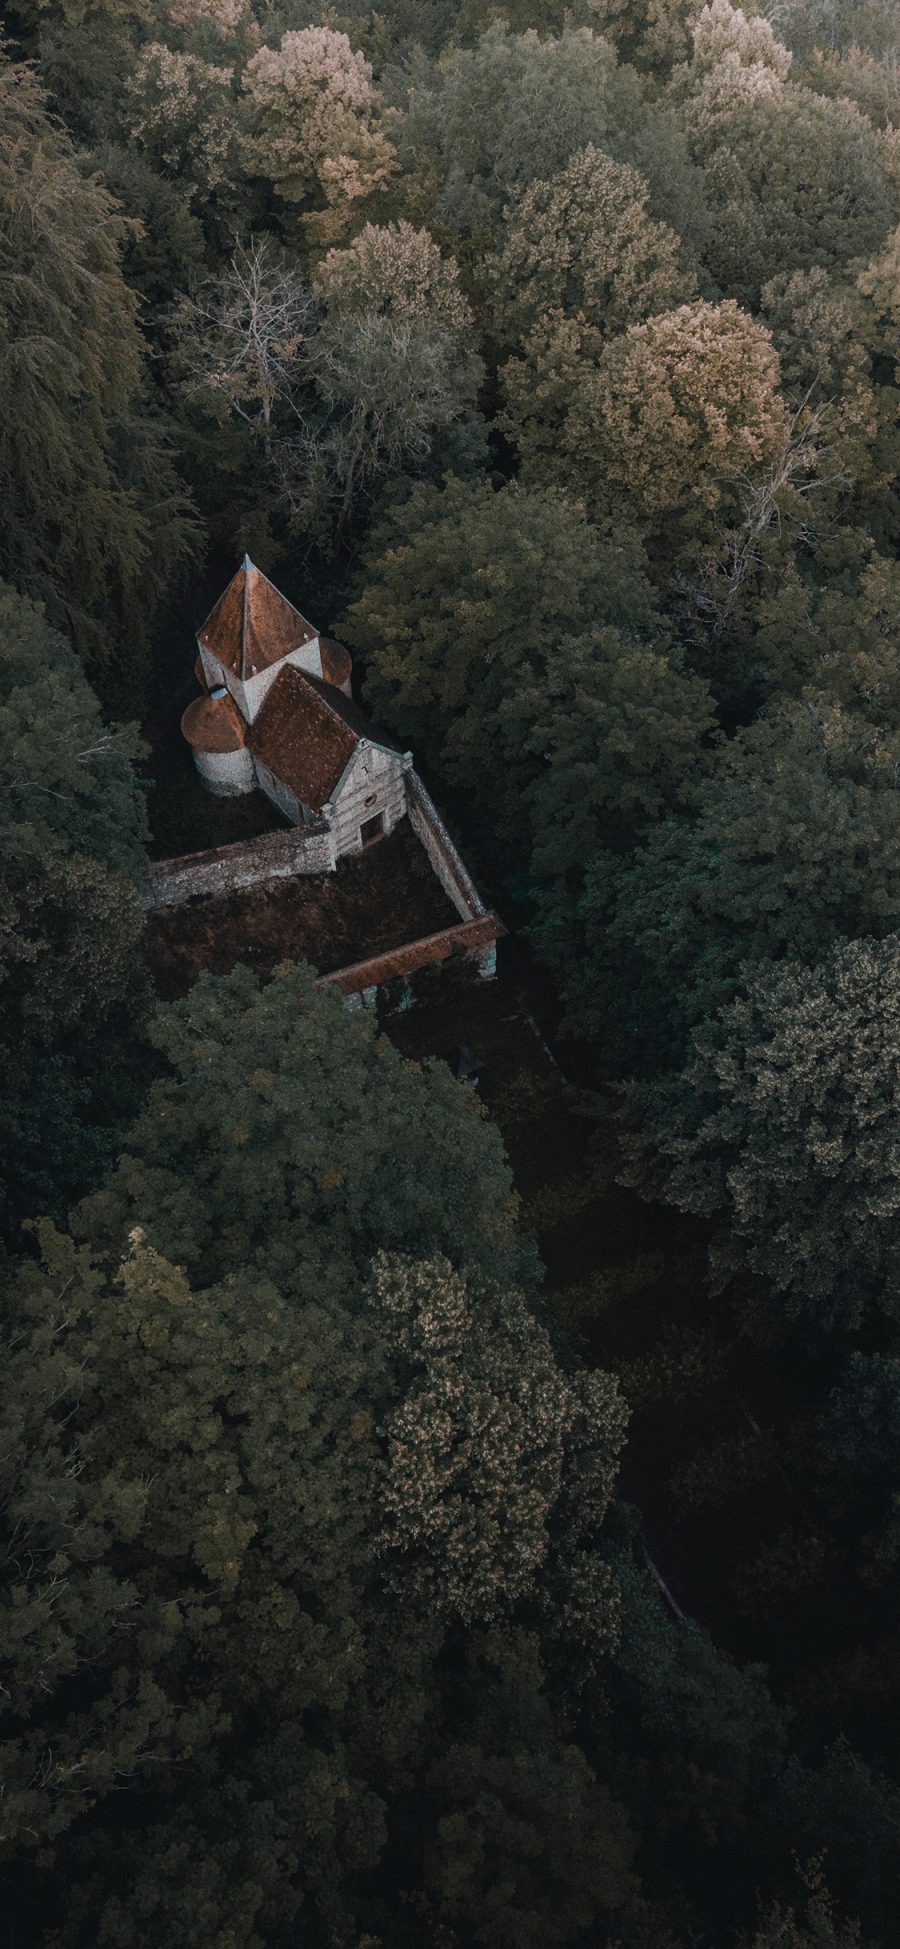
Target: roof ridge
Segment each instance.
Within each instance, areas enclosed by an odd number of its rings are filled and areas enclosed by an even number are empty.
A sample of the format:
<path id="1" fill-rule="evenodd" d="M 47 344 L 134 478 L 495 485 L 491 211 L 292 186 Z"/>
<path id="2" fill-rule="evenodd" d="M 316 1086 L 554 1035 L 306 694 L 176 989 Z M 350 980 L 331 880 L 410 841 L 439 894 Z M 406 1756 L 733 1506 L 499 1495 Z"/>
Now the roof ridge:
<path id="1" fill-rule="evenodd" d="M 243 596 L 243 609 L 241 643 L 241 665 L 240 674 L 242 682 L 247 679 L 247 638 L 249 614 L 249 573 L 254 566 L 245 552 L 243 568 L 244 579 Z"/>

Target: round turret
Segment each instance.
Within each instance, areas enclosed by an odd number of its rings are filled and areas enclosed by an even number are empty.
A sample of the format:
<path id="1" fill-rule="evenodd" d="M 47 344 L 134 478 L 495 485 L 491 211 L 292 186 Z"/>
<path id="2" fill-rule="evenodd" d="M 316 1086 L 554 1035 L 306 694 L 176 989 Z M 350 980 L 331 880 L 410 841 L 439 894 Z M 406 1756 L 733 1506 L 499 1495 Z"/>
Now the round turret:
<path id="1" fill-rule="evenodd" d="M 252 756 L 246 744 L 246 726 L 225 686 L 220 686 L 207 695 L 196 699 L 186 708 L 181 721 L 182 732 L 191 747 L 198 772 L 208 791 L 221 796 L 236 796 L 252 791 L 256 782 Z"/>
<path id="2" fill-rule="evenodd" d="M 320 634 L 319 641 L 323 680 L 334 686 L 352 699 L 352 658 L 346 647 L 335 639 L 325 637 Z"/>

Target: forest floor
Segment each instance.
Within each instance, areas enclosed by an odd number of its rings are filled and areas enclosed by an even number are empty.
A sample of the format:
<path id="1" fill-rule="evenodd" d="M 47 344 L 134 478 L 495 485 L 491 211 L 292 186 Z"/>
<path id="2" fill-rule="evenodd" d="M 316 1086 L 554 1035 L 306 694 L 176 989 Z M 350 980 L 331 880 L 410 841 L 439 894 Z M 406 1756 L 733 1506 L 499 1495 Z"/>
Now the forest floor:
<path id="1" fill-rule="evenodd" d="M 406 822 L 361 855 L 341 861 L 335 873 L 296 877 L 237 892 L 196 899 L 149 915 L 145 933 L 145 952 L 160 999 L 171 1000 L 185 994 L 204 969 L 219 976 L 240 963 L 267 977 L 281 961 L 304 960 L 324 974 L 456 924 L 458 917 Z"/>

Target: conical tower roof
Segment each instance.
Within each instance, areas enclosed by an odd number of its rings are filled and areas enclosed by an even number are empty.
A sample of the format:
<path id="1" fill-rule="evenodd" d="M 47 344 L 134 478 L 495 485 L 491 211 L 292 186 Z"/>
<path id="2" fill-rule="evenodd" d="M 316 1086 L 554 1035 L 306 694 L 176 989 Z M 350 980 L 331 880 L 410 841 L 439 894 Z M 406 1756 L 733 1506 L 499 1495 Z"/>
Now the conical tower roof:
<path id="1" fill-rule="evenodd" d="M 246 555 L 244 561 L 198 632 L 198 643 L 217 657 L 222 665 L 244 681 L 281 660 L 316 637 L 317 632 Z"/>

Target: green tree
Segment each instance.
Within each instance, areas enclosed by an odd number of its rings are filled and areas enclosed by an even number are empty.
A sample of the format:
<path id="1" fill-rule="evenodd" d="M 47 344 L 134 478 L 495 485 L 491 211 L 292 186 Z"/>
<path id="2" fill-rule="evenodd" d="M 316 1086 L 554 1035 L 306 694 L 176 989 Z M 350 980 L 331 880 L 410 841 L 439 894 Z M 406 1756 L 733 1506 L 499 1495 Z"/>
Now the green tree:
<path id="1" fill-rule="evenodd" d="M 293 1925 L 318 1942 L 392 1928 L 405 1901 L 437 1898 L 448 1923 L 468 1915 L 481 1870 L 471 1853 L 460 1886 L 459 1825 L 499 1816 L 493 1856 L 504 1889 L 480 1923 L 484 1944 L 506 1944 L 517 1894 L 533 1893 L 561 1945 L 631 1892 L 629 1824 L 558 1721 L 531 1622 L 554 1583 L 553 1545 L 575 1590 L 566 1539 L 577 1506 L 585 1536 L 599 1528 L 623 1424 L 612 1383 L 585 1382 L 577 1436 L 545 1332 L 526 1323 L 522 1301 L 465 1285 L 445 1266 L 382 1260 L 374 1289 L 353 1275 L 286 1302 L 269 1277 L 245 1264 L 213 1286 L 192 1285 L 133 1229 L 125 1261 L 107 1237 L 103 1272 L 86 1252 L 43 1225 L 42 1265 L 24 1264 L 10 1297 L 13 1325 L 2 1376 L 7 1680 L 3 1696 L 7 1768 L 3 1849 L 19 1890 L 38 1891 L 37 1917 L 63 1944 L 157 1942 L 196 1940 L 248 1949 Z M 433 1341 L 434 1309 L 449 1300 L 480 1332 L 454 1341 L 454 1387 L 508 1432 L 490 1464 L 454 1469 L 428 1499 L 433 1531 L 451 1539 L 426 1587 L 395 1541 L 385 1555 L 408 1405 L 424 1431 L 428 1418 L 421 1381 L 448 1353 Z M 560 1406 L 556 1439 L 566 1452 L 547 1505 L 548 1547 L 535 1555 L 529 1494 L 528 1408 L 546 1396 Z M 598 1563 L 591 1624 L 595 1654 L 616 1636 L 615 1578 Z M 531 1846 L 551 1797 L 560 1797 L 547 1892 L 535 1886 Z M 471 1577 L 453 1540 L 494 1534 L 497 1572 Z M 501 1600 L 504 1620 L 492 1639 L 472 1624 Z M 586 1612 L 554 1621 L 579 1646 Z M 599 1818 L 606 1830 L 589 1866 L 580 1857 Z M 493 1518 L 505 1482 L 513 1489 L 502 1531 Z M 442 1404 L 434 1400 L 431 1442 L 440 1445 Z M 531 1572 L 521 1576 L 514 1539 L 518 1532 Z M 403 1940 L 434 1941 L 427 1927 Z"/>
<path id="2" fill-rule="evenodd" d="M 657 653 L 656 669 L 662 669 L 664 639 L 640 547 L 624 528 L 606 537 L 588 524 L 582 507 L 558 493 L 510 486 L 501 490 L 451 479 L 442 488 L 418 487 L 384 531 L 375 533 L 366 562 L 364 592 L 348 611 L 345 630 L 366 658 L 368 693 L 377 712 L 450 779 L 475 797 L 508 830 L 521 829 L 522 798 L 541 773 L 548 721 L 562 716 L 594 675 L 599 699 L 585 698 L 585 709 L 598 711 L 619 652 L 626 656 L 632 635 Z M 613 736 L 606 757 L 615 766 Z"/>
<path id="3" fill-rule="evenodd" d="M 822 1468 L 833 1505 L 852 1536 L 857 1566 L 867 1584 L 877 1585 L 896 1573 L 900 1551 L 900 1361 L 895 1353 L 871 1353 L 855 1350 L 851 1354 L 818 1420 Z"/>
<path id="4" fill-rule="evenodd" d="M 326 1291 L 381 1249 L 426 1256 L 436 1251 L 502 1282 L 534 1281 L 535 1255 L 517 1233 L 511 1180 L 498 1136 L 469 1092 L 460 1089 L 445 1066 L 406 1064 L 363 1012 L 348 1015 L 334 990 L 316 991 L 311 970 L 286 964 L 266 987 L 242 967 L 223 979 L 202 976 L 184 1001 L 159 1011 L 152 1033 L 168 1070 L 153 1086 L 112 1179 L 84 1208 L 90 1230 L 120 1236 L 138 1222 L 154 1245 L 205 1281 L 224 1277 L 236 1264 L 254 1268 L 277 1281 L 286 1298 L 298 1291 Z"/>
<path id="5" fill-rule="evenodd" d="M 326 311 L 310 350 L 310 371 L 315 397 L 307 412 L 305 431 L 284 466 L 289 492 L 300 525 L 317 502 L 331 508 L 337 542 L 343 538 L 362 494 L 387 475 L 421 466 L 453 427 L 480 437 L 474 401 L 483 368 L 471 349 L 473 316 L 459 285 L 457 267 L 444 259 L 428 232 L 403 222 L 379 227 L 366 225 L 347 249 L 330 251 L 318 266 L 314 285 Z"/>
<path id="6" fill-rule="evenodd" d="M 865 1916 L 865 1925 L 875 1938 L 873 1948 L 891 1936 L 899 1851 L 897 1824 L 900 1813 L 900 1794 L 892 1781 L 870 1765 L 841 1738 L 820 1763 L 807 1765 L 795 1760 L 788 1767 L 779 1800 L 782 1813 L 795 1834 L 799 1859 L 814 1859 L 817 1853 L 828 1861 L 829 1885 L 845 1914 Z M 826 1934 L 827 1949 L 832 1947 Z"/>
<path id="7" fill-rule="evenodd" d="M 653 1148 L 647 1177 L 663 1186 L 666 1198 L 681 1208 L 713 1216 L 720 1227 L 712 1258 L 720 1279 L 742 1269 L 762 1276 L 774 1286 L 786 1315 L 819 1329 L 853 1330 L 875 1309 L 896 1318 L 900 1312 L 900 1245 L 897 1234 L 900 1182 L 895 1133 L 900 1097 L 900 941 L 891 936 L 879 942 L 857 940 L 840 946 L 816 967 L 764 964 L 747 977 L 744 992 L 718 1018 L 696 1031 L 685 1067 L 673 1082 L 641 1092 L 642 1126 Z"/>
<path id="8" fill-rule="evenodd" d="M 535 1650 L 494 1631 L 470 1646 L 461 1681 L 454 1688 L 455 1714 L 445 1750 L 435 1755 L 425 1781 L 432 1817 L 425 1843 L 425 1886 L 440 1917 L 480 1949 L 544 1949 L 581 1941 L 601 1915 L 618 1914 L 636 1891 L 632 1865 L 636 1840 L 624 1808 L 592 1771 L 580 1746 L 557 1730 Z"/>
<path id="9" fill-rule="evenodd" d="M 125 225 L 102 185 L 81 173 L 76 154 L 60 126 L 49 117 L 34 72 L 0 55 L 0 108 L 7 133 L 0 162 L 0 356 L 6 404 L 0 435 L 0 492 L 6 512 L 0 555 L 0 572 L 25 594 L 45 602 L 50 621 L 69 630 L 87 668 L 102 675 L 106 692 L 124 699 L 142 679 L 141 656 L 156 603 L 187 544 L 184 501 L 176 483 L 166 441 L 141 403 L 142 347 L 134 301 L 119 268 Z M 131 668 L 117 667 L 126 652 Z"/>
<path id="10" fill-rule="evenodd" d="M 543 938 L 581 1028 L 601 1039 L 608 1061 L 646 1072 L 679 1068 L 688 1032 L 736 994 L 748 966 L 787 957 L 815 964 L 832 940 L 890 933 L 900 896 L 894 748 L 892 740 L 832 703 L 812 696 L 800 703 L 775 704 L 721 750 L 697 793 L 694 817 L 668 817 L 627 859 L 601 852 L 586 867 L 584 896 L 567 925 L 544 929 Z"/>
<path id="11" fill-rule="evenodd" d="M 783 1773 L 786 1739 L 784 1722 L 759 1665 L 740 1665 L 715 1647 L 708 1634 L 689 1618 L 675 1623 L 665 1610 L 647 1568 L 634 1511 L 621 1506 L 607 1542 L 621 1591 L 622 1627 L 602 1700 L 597 1700 L 597 1746 L 608 1759 L 607 1778 L 628 1807 L 639 1833 L 659 1847 L 680 1892 L 696 1882 L 698 1864 L 704 1882 L 711 1849 L 751 1891 L 758 1882 L 760 1860 L 772 1845 L 768 1808 Z M 704 1893 L 717 1899 L 707 1883 Z"/>
<path id="12" fill-rule="evenodd" d="M 705 232 L 702 173 L 690 165 L 686 140 L 672 113 L 648 94 L 633 68 L 619 67 L 612 44 L 588 27 L 565 25 L 560 33 L 543 36 L 533 28 L 516 35 L 499 19 L 471 47 L 449 44 L 435 63 L 411 62 L 405 112 L 396 130 L 397 150 L 407 178 L 408 209 L 453 240 L 476 282 L 483 250 L 496 241 L 503 205 L 530 183 L 554 179 L 575 153 L 591 145 L 640 170 L 650 182 L 650 215 L 671 224 L 691 244 Z"/>
<path id="13" fill-rule="evenodd" d="M 73 652 L 35 606 L 0 584 L 0 784 L 4 805 L 0 963 L 4 1052 L 0 1108 L 0 1167 L 7 1191 L 3 1225 L 14 1235 L 22 1219 L 41 1210 L 57 1211 L 98 1176 L 134 1107 L 134 1053 L 139 1046 L 148 997 L 138 951 L 142 922 L 136 887 L 144 866 L 145 814 L 132 766 L 141 748 L 132 727 L 106 726 Z"/>
<path id="14" fill-rule="evenodd" d="M 482 367 L 468 345 L 473 320 L 454 265 L 445 261 L 428 233 L 403 223 L 386 226 L 366 225 L 349 248 L 326 253 L 311 289 L 298 267 L 264 235 L 237 248 L 228 266 L 183 298 L 173 320 L 174 370 L 186 389 L 220 423 L 229 409 L 262 447 L 273 492 L 295 531 L 341 544 L 359 513 L 361 501 L 394 474 L 426 465 L 436 445 L 455 432 L 480 446 L 481 430 L 474 402 Z M 262 457 L 242 442 L 251 469 Z"/>
<path id="15" fill-rule="evenodd" d="M 565 169 L 549 181 L 534 182 L 505 207 L 501 245 L 492 262 L 494 331 L 501 344 L 524 338 L 554 306 L 583 320 L 597 332 L 597 344 L 656 312 L 667 311 L 695 296 L 695 283 L 675 231 L 647 215 L 649 186 L 637 171 L 590 146 L 572 157 Z"/>
<path id="16" fill-rule="evenodd" d="M 830 100 L 794 83 L 774 81 L 747 98 L 743 90 L 732 95 L 730 70 L 728 84 L 709 115 L 703 113 L 715 77 L 705 77 L 699 96 L 683 109 L 686 133 L 694 132 L 693 155 L 705 163 L 706 192 L 715 223 L 705 256 L 709 271 L 726 294 L 754 309 L 762 287 L 771 277 L 819 265 L 832 269 L 875 254 L 898 219 L 884 139 L 849 99 Z"/>

